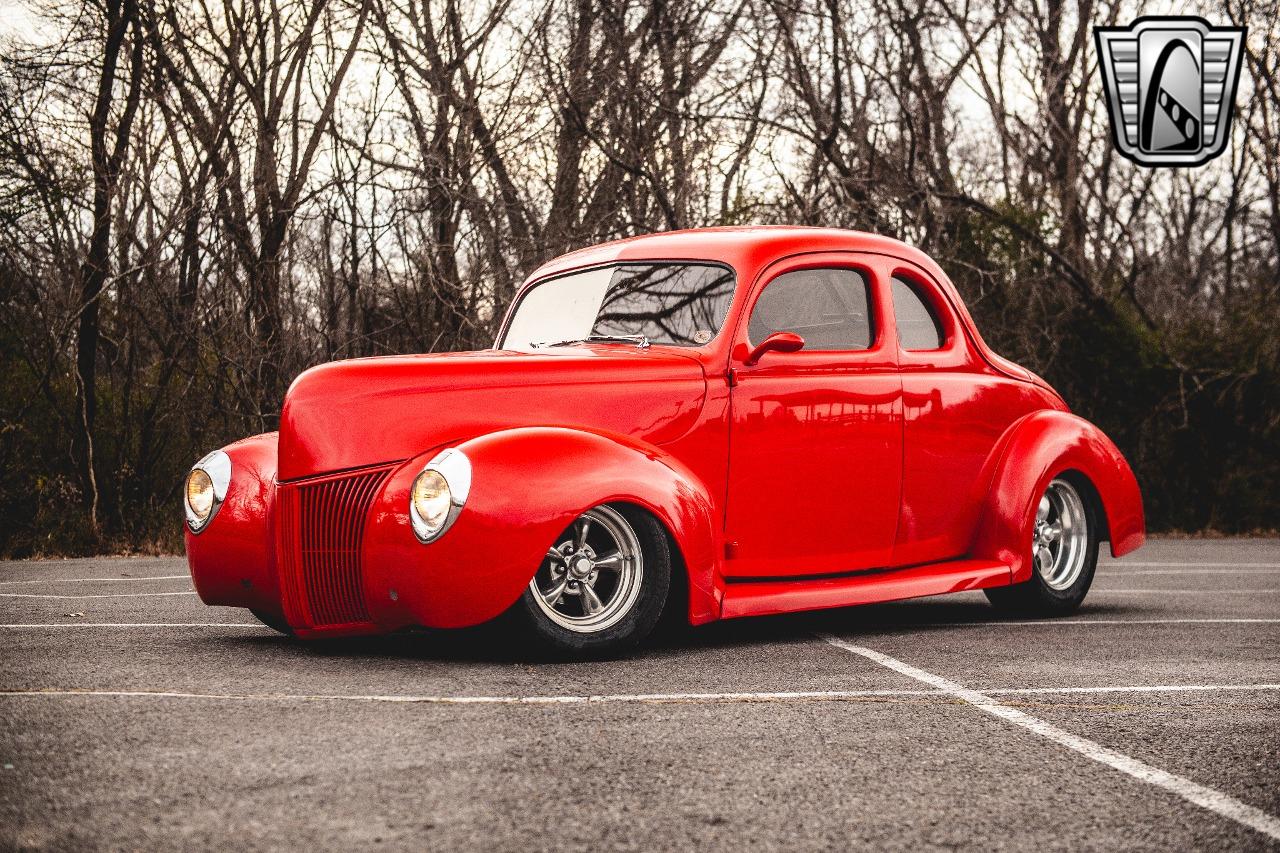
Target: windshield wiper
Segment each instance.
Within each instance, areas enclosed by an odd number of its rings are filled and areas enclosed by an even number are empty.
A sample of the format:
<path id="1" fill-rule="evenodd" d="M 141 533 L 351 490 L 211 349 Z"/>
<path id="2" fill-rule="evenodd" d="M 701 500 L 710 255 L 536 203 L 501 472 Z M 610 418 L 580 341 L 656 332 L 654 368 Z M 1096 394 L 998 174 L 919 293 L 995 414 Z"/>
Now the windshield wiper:
<path id="1" fill-rule="evenodd" d="M 531 343 L 532 347 L 537 348 L 567 346 L 591 342 L 611 342 L 632 343 L 642 350 L 650 346 L 650 340 L 643 334 L 628 335 L 622 334 L 593 334 L 586 337 L 555 342 L 541 342 Z"/>

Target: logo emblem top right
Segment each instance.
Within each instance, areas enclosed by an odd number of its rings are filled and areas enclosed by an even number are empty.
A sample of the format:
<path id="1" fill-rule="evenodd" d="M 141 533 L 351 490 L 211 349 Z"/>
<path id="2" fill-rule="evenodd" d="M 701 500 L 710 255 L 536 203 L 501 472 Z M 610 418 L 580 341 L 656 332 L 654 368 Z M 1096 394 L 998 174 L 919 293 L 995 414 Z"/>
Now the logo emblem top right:
<path id="1" fill-rule="evenodd" d="M 1126 157 L 1144 166 L 1199 166 L 1220 155 L 1226 147 L 1238 81 L 1245 27 L 1213 27 L 1204 20 L 1192 17 L 1141 17 L 1129 27 L 1097 27 L 1094 31 L 1116 148 Z"/>

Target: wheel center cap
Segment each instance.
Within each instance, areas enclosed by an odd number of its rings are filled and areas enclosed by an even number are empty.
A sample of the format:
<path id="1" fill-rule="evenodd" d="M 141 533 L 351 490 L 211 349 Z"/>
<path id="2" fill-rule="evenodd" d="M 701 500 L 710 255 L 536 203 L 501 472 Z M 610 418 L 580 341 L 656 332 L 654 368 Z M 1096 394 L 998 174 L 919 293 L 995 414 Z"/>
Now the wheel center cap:
<path id="1" fill-rule="evenodd" d="M 572 563 L 571 570 L 575 576 L 580 578 L 588 576 L 592 568 L 592 562 L 587 557 L 580 557 Z"/>

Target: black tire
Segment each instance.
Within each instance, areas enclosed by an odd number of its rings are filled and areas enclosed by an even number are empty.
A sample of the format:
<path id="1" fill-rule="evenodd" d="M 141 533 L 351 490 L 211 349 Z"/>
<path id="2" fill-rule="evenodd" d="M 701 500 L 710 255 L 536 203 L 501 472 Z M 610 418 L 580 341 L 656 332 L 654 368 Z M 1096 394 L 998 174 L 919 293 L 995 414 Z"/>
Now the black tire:
<path id="1" fill-rule="evenodd" d="M 1089 590 L 1095 573 L 1100 543 L 1100 526 L 1096 508 L 1091 498 L 1092 492 L 1078 476 L 1065 475 L 1054 479 L 1049 488 L 1064 481 L 1073 488 L 1081 501 L 1086 525 L 1084 563 L 1073 583 L 1060 589 L 1050 585 L 1037 568 L 1034 552 L 1029 558 L 1032 566 L 1031 579 L 1015 585 L 991 588 L 984 590 L 989 602 L 1004 615 L 1031 617 L 1047 617 L 1068 615 L 1078 610 Z"/>
<path id="2" fill-rule="evenodd" d="M 257 610 L 251 610 L 252 615 L 266 626 L 285 636 L 294 636 L 294 631 L 283 618 L 272 614 Z"/>
<path id="3" fill-rule="evenodd" d="M 529 639 L 541 652 L 556 658 L 578 659 L 617 656 L 634 648 L 650 634 L 661 617 L 671 584 L 672 561 L 668 539 L 660 523 L 645 511 L 626 505 L 607 505 L 588 512 L 611 510 L 629 527 L 638 541 L 642 558 L 642 569 L 638 593 L 629 607 L 614 623 L 600 629 L 587 632 L 571 630 L 552 620 L 536 600 L 533 588 L 528 587 L 505 616 L 519 635 Z M 580 516 L 552 545 L 571 539 Z M 539 572 L 545 572 L 549 563 L 544 562 Z"/>

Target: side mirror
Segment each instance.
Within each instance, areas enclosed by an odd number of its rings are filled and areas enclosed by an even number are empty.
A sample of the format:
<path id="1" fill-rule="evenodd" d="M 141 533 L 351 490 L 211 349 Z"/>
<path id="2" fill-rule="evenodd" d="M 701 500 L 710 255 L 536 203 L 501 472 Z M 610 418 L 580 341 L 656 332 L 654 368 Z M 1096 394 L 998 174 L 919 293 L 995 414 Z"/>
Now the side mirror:
<path id="1" fill-rule="evenodd" d="M 802 337 L 790 332 L 773 332 L 751 350 L 745 362 L 745 366 L 752 366 L 759 362 L 763 355 L 769 352 L 795 352 L 801 350 L 805 343 Z"/>

